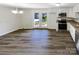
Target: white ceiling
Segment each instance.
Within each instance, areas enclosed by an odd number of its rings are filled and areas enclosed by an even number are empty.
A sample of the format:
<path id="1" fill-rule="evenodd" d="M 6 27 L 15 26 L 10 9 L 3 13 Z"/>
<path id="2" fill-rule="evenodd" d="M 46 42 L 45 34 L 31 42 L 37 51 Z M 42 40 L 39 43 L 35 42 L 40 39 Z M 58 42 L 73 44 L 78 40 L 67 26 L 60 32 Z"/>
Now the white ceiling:
<path id="1" fill-rule="evenodd" d="M 56 4 L 57 3 L 1 3 L 1 5 L 4 5 L 13 7 L 26 8 L 50 8 L 57 7 Z M 76 5 L 77 4 L 79 3 L 60 3 L 60 6 L 58 7 L 72 7 Z"/>

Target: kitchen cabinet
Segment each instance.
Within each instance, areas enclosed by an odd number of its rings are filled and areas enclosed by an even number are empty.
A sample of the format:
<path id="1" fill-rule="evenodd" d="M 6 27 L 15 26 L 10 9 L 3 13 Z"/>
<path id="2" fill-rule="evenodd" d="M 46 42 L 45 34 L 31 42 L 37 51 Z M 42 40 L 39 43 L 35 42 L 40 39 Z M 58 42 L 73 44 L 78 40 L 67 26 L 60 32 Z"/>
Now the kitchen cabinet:
<path id="1" fill-rule="evenodd" d="M 77 12 L 78 10 L 76 5 L 74 8 L 73 6 L 73 12 Z"/>
<path id="2" fill-rule="evenodd" d="M 75 43 L 75 28 L 69 23 L 67 23 L 67 29 L 70 33 L 73 40 Z"/>
<path id="3" fill-rule="evenodd" d="M 79 5 L 77 5 L 73 7 L 73 11 L 75 12 L 79 12 Z"/>
<path id="4" fill-rule="evenodd" d="M 79 37 L 79 32 L 76 31 L 75 34 L 75 43 L 78 43 Z"/>
<path id="5" fill-rule="evenodd" d="M 67 23 L 67 29 L 69 32 L 70 28 L 70 23 Z"/>
<path id="6" fill-rule="evenodd" d="M 68 17 L 76 18 L 75 17 L 75 15 L 74 8 L 70 8 L 68 13 L 67 16 Z"/>
<path id="7" fill-rule="evenodd" d="M 74 6 L 73 8 L 69 8 L 68 17 L 71 17 L 76 18 L 76 13 L 79 12 L 79 5 Z"/>
<path id="8" fill-rule="evenodd" d="M 76 31 L 75 36 L 76 34 L 75 39 L 75 43 L 78 55 L 79 53 L 79 32 Z"/>

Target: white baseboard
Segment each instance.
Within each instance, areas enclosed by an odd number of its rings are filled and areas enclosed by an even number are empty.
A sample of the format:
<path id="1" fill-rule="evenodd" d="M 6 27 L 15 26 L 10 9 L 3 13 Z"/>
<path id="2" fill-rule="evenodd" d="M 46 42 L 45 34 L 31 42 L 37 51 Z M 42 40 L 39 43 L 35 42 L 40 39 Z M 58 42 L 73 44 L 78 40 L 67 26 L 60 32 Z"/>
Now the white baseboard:
<path id="1" fill-rule="evenodd" d="M 3 33 L 1 33 L 0 36 L 2 36 L 15 31 L 20 29 L 16 29 Z"/>

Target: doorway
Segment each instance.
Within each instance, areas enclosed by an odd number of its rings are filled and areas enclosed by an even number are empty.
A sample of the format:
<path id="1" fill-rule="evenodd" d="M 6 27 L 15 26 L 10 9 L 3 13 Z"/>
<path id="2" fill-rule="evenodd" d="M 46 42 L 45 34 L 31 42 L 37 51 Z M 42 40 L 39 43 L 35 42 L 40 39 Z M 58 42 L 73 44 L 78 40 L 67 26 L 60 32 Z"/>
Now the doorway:
<path id="1" fill-rule="evenodd" d="M 47 28 L 47 13 L 34 13 L 33 26 L 33 28 Z"/>

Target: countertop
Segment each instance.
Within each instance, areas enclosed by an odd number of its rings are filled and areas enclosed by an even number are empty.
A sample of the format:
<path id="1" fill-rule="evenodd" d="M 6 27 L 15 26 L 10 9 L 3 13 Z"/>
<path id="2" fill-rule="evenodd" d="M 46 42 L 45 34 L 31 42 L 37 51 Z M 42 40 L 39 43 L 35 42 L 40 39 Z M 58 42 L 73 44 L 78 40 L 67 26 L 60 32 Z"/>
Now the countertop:
<path id="1" fill-rule="evenodd" d="M 67 22 L 71 24 L 76 30 L 78 33 L 79 31 L 79 22 L 77 22 L 73 20 L 68 20 Z"/>

